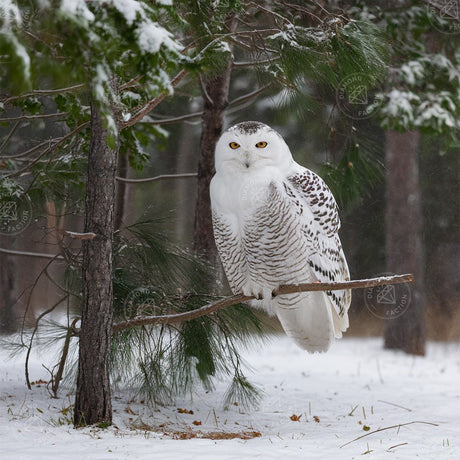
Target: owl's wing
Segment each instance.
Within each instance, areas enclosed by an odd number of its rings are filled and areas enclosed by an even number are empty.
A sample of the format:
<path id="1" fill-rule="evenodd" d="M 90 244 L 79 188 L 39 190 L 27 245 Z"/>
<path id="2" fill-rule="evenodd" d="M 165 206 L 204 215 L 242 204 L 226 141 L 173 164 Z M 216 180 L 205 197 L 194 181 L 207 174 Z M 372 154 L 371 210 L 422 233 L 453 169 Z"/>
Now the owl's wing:
<path id="1" fill-rule="evenodd" d="M 243 288 L 247 279 L 247 274 L 246 259 L 243 247 L 240 240 L 235 233 L 237 232 L 236 228 L 226 216 L 215 209 L 212 209 L 212 216 L 214 236 L 219 255 L 223 265 L 225 273 L 231 289 L 234 294 L 242 292 Z"/>
<path id="2" fill-rule="evenodd" d="M 321 282 L 331 282 L 346 281 L 350 279 L 348 267 L 338 234 L 340 223 L 337 204 L 330 190 L 322 179 L 311 171 L 295 163 L 295 167 L 284 184 L 285 190 L 288 198 L 294 205 L 301 222 L 302 231 L 308 242 L 310 253 L 306 255 L 312 271 L 317 280 Z M 351 290 L 341 290 L 339 291 L 330 291 L 326 293 L 332 307 L 335 333 L 336 337 L 340 337 L 342 332 L 348 328 L 348 318 L 347 313 L 351 300 Z"/>

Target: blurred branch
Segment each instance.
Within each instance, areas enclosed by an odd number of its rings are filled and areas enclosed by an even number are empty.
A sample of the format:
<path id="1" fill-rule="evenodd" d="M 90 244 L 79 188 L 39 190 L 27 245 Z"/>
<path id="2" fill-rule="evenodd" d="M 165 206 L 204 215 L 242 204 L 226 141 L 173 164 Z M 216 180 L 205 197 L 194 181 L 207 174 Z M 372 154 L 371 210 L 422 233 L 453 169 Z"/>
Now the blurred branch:
<path id="1" fill-rule="evenodd" d="M 114 333 L 140 326 L 160 324 L 168 324 L 182 322 L 197 318 L 236 304 L 254 299 L 254 296 L 246 296 L 242 294 L 237 294 L 216 301 L 194 310 L 182 313 L 167 315 L 142 317 L 114 324 L 113 329 Z M 410 273 L 403 275 L 398 275 L 368 279 L 331 283 L 304 283 L 296 285 L 281 285 L 277 290 L 273 292 L 274 296 L 301 292 L 322 291 L 331 291 L 336 290 L 365 288 L 384 285 L 405 283 L 413 281 L 413 277 Z"/>
<path id="2" fill-rule="evenodd" d="M 83 89 L 85 86 L 85 84 L 78 84 L 72 86 L 51 90 L 36 90 L 16 96 L 12 96 L 6 99 L 0 100 L 3 104 L 7 104 L 11 102 L 29 97 L 36 96 L 40 97 L 41 96 L 60 94 L 64 92 L 71 92 L 77 90 Z"/>
<path id="3" fill-rule="evenodd" d="M 66 112 L 58 112 L 56 113 L 45 114 L 27 115 L 23 115 L 18 117 L 4 118 L 0 118 L 0 123 L 7 122 L 18 122 L 39 119 L 46 119 L 51 118 L 64 117 L 68 115 L 68 113 Z"/>
<path id="4" fill-rule="evenodd" d="M 24 251 L 11 250 L 3 248 L 0 248 L 0 253 L 19 256 L 35 257 L 42 258 L 54 259 L 59 260 L 63 260 L 64 258 L 63 256 L 43 253 L 30 252 Z"/>
<path id="5" fill-rule="evenodd" d="M 169 174 L 159 175 L 154 177 L 137 179 L 127 178 L 116 176 L 116 180 L 120 182 L 131 183 L 135 183 L 152 182 L 169 179 L 176 179 L 192 177 L 196 177 L 198 173 L 183 173 L 181 174 Z"/>
<path id="6" fill-rule="evenodd" d="M 156 125 L 172 124 L 201 117 L 203 115 L 203 111 L 198 111 L 200 112 L 196 112 L 180 116 L 168 118 L 160 119 L 143 120 L 141 123 Z M 270 82 L 269 84 L 265 85 L 258 89 L 237 98 L 229 102 L 228 105 L 229 108 L 236 105 L 241 104 L 256 97 L 272 85 Z"/>
<path id="7" fill-rule="evenodd" d="M 26 166 L 5 176 L 4 178 L 14 177 L 19 175 L 26 171 L 35 164 L 45 155 L 51 152 L 58 147 L 64 143 L 75 134 L 76 134 L 85 128 L 89 126 L 90 122 L 86 121 L 64 136 L 60 138 L 48 141 L 46 142 L 51 142 L 55 141 L 53 145 L 51 145 L 46 149 L 42 152 Z M 26 153 L 22 153 L 15 156 L 16 157 L 24 155 Z"/>

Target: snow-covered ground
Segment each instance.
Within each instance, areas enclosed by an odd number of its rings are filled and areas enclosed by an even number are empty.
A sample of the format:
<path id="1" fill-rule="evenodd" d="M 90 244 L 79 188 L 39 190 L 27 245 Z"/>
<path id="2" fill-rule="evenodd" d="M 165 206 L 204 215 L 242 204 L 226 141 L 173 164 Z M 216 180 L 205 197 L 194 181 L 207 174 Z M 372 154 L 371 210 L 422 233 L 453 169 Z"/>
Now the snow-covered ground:
<path id="1" fill-rule="evenodd" d="M 187 398 L 176 400 L 173 406 L 149 408 L 138 399 L 124 393 L 114 393 L 114 426 L 107 429 L 89 428 L 74 430 L 70 423 L 73 396 L 62 389 L 60 399 L 51 399 L 44 385 L 36 384 L 30 392 L 24 387 L 23 360 L 9 361 L 6 350 L 0 350 L 0 457 L 5 460 L 74 459 L 82 460 L 123 459 L 238 459 L 342 459 L 359 458 L 364 454 L 378 458 L 400 459 L 419 458 L 423 459 L 460 458 L 460 344 L 429 343 L 427 357 L 413 357 L 397 352 L 383 350 L 381 339 L 344 339 L 337 342 L 326 355 L 308 355 L 284 337 L 274 337 L 270 344 L 262 349 L 243 354 L 255 370 L 249 378 L 264 390 L 264 398 L 258 410 L 247 411 L 236 405 L 225 411 L 221 405 L 228 382 L 221 382 L 213 393 L 198 392 Z M 34 357 L 31 367 L 31 380 L 36 381 L 47 379 L 47 372 L 41 365 L 48 357 Z"/>

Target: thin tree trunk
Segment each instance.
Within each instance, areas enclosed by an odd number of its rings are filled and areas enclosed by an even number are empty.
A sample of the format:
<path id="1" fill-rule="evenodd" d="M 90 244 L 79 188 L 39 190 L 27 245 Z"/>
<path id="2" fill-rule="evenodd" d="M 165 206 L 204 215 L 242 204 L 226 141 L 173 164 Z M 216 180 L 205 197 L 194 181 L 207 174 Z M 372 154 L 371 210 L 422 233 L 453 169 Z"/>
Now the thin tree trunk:
<path id="1" fill-rule="evenodd" d="M 210 261 L 214 261 L 216 256 L 216 248 L 213 235 L 209 189 L 211 179 L 215 172 L 214 157 L 215 146 L 222 132 L 225 112 L 228 102 L 228 97 L 232 67 L 233 62 L 229 61 L 225 71 L 216 76 L 203 77 L 202 93 L 203 101 L 202 131 L 200 143 L 201 154 L 198 167 L 197 190 L 197 198 L 195 214 L 194 239 L 194 248 L 196 253 L 205 257 Z"/>
<path id="2" fill-rule="evenodd" d="M 112 277 L 112 247 L 114 226 L 115 174 L 117 163 L 117 152 L 110 149 L 106 140 L 107 131 L 103 128 L 100 112 L 93 102 L 91 108 L 91 142 L 88 163 L 85 221 L 85 232 L 94 232 L 97 236 L 93 239 L 83 241 L 83 260 L 82 264 L 83 286 L 82 312 L 79 349 L 79 359 L 74 421 L 76 426 L 96 424 L 110 424 L 112 420 L 112 411 L 109 375 L 109 358 L 112 335 L 113 312 L 112 307 L 113 294 Z"/>
<path id="3" fill-rule="evenodd" d="M 417 150 L 420 136 L 418 132 L 407 132 L 401 133 L 389 130 L 386 134 L 386 246 L 386 264 L 388 272 L 397 273 L 414 273 L 415 282 L 411 288 L 411 298 L 407 310 L 399 317 L 389 320 L 385 332 L 385 348 L 400 349 L 410 354 L 425 355 L 425 304 L 424 281 L 424 262 L 422 242 L 422 217 Z"/>
<path id="4" fill-rule="evenodd" d="M 122 227 L 125 216 L 125 212 L 126 196 L 128 188 L 128 183 L 119 181 L 116 184 L 115 212 L 114 230 L 118 230 Z M 128 159 L 129 155 L 129 151 L 125 151 L 127 152 L 119 153 L 118 158 L 117 175 L 121 177 L 126 178 L 128 174 L 128 169 L 129 163 Z"/>
<path id="5" fill-rule="evenodd" d="M 18 327 L 18 314 L 14 308 L 16 264 L 13 257 L 11 257 L 6 254 L 0 254 L 0 287 L 1 291 L 0 302 L 0 333 L 9 333 L 16 332 Z M 11 243 L 7 242 L 7 237 L 0 236 L 0 241 L 1 247 L 7 248 Z"/>

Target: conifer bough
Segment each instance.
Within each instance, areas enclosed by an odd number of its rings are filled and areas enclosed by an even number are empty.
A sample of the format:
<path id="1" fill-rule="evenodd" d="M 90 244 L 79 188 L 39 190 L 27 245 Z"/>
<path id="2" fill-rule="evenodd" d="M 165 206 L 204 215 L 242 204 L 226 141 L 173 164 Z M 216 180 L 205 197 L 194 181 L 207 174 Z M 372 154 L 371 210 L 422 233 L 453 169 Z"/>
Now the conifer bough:
<path id="1" fill-rule="evenodd" d="M 255 299 L 255 296 L 246 296 L 242 294 L 236 294 L 210 303 L 197 309 L 181 313 L 166 315 L 140 317 L 130 320 L 117 323 L 113 325 L 113 331 L 114 333 L 140 326 L 162 324 L 179 323 L 200 317 L 239 303 Z M 304 283 L 292 285 L 281 285 L 277 290 L 273 292 L 274 296 L 299 292 L 320 291 L 329 291 L 347 289 L 359 289 L 392 284 L 400 284 L 414 281 L 413 274 L 404 274 L 367 279 L 328 283 Z"/>

